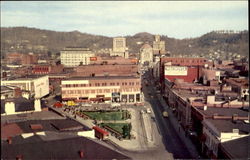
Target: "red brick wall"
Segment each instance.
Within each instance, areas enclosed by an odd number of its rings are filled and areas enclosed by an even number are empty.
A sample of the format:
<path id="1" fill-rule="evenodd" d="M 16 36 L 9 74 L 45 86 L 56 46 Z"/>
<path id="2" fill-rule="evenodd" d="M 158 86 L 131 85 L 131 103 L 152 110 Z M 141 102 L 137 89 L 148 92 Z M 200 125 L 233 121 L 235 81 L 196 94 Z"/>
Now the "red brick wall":
<path id="1" fill-rule="evenodd" d="M 182 79 L 186 82 L 192 83 L 194 80 L 199 78 L 198 71 L 198 67 L 188 67 L 188 69 L 187 76 L 178 76 L 170 75 L 172 76 L 165 75 L 165 79 L 166 78 L 173 82 L 176 78 L 178 79 Z"/>

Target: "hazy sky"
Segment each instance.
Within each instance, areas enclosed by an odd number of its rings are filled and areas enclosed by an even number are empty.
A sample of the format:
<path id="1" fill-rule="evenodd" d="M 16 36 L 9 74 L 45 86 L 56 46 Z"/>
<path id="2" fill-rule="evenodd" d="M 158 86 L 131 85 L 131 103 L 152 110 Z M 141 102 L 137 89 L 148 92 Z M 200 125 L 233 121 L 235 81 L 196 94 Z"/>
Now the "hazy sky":
<path id="1" fill-rule="evenodd" d="M 154 34 L 166 35 L 170 37 L 181 38 L 187 38 L 200 36 L 213 30 L 220 30 L 224 29 L 229 30 L 248 30 L 248 1 L 162 1 L 70 1 L 36 1 L 31 2 L 25 1 L 12 1 L 6 2 L 1 1 L 1 27 L 23 26 L 60 31 L 72 31 L 77 30 L 81 32 L 107 36 L 120 36 L 133 35 L 139 32 L 148 32 Z"/>

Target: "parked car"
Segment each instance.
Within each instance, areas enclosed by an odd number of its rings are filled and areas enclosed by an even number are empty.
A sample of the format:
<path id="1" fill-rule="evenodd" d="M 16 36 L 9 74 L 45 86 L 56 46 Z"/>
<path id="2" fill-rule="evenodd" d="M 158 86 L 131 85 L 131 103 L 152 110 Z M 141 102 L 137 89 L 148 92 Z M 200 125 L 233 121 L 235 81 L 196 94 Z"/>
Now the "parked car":
<path id="1" fill-rule="evenodd" d="M 163 111 L 162 114 L 164 118 L 168 118 L 168 112 L 167 111 Z"/>

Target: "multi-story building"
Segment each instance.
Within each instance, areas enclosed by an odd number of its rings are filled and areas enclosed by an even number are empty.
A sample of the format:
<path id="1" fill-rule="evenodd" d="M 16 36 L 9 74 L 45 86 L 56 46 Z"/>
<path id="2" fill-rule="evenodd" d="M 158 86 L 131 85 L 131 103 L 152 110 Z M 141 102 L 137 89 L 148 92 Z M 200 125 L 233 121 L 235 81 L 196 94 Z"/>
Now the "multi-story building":
<path id="1" fill-rule="evenodd" d="M 70 74 L 73 76 L 110 76 L 129 76 L 134 75 L 134 76 L 138 75 L 138 65 L 120 64 L 104 64 L 102 65 L 88 65 L 78 66 L 74 68 L 75 72 Z"/>
<path id="2" fill-rule="evenodd" d="M 61 60 L 61 64 L 62 64 L 66 67 L 73 67 L 78 66 L 82 64 L 83 65 L 88 65 L 90 62 L 90 57 L 94 57 L 95 56 L 90 49 L 86 48 L 74 47 L 69 47 L 65 48 L 60 52 L 61 56 L 60 55 Z"/>
<path id="3" fill-rule="evenodd" d="M 146 64 L 147 62 L 149 66 L 152 66 L 153 58 L 153 50 L 151 46 L 147 43 L 145 43 L 140 49 L 140 63 L 142 64 Z"/>
<path id="4" fill-rule="evenodd" d="M 111 53 L 110 52 L 110 56 L 120 56 L 126 58 L 128 58 L 128 52 L 126 46 L 126 38 L 122 37 L 115 37 L 117 38 L 113 38 L 113 49 Z"/>
<path id="5" fill-rule="evenodd" d="M 21 63 L 22 65 L 26 65 L 35 64 L 38 62 L 38 58 L 37 55 L 33 54 L 35 53 L 30 53 L 28 54 L 22 54 Z"/>
<path id="6" fill-rule="evenodd" d="M 35 98 L 40 98 L 45 96 L 49 94 L 49 80 L 47 75 L 45 76 L 39 76 L 29 75 L 24 77 L 12 79 L 6 80 L 1 81 L 1 85 L 17 86 L 18 87 L 22 90 L 27 90 L 31 92 L 31 95 L 34 95 Z"/>
<path id="7" fill-rule="evenodd" d="M 106 56 L 97 56 L 95 57 L 91 57 L 90 60 L 90 64 L 97 64 L 101 65 L 106 64 L 115 65 L 119 64 L 124 65 L 129 65 L 138 64 L 138 59 L 136 58 L 126 58 L 118 56 L 112 56 L 114 57 Z"/>
<path id="8" fill-rule="evenodd" d="M 185 82 L 189 82 L 191 83 L 198 80 L 199 76 L 199 68 L 195 67 L 178 66 L 175 66 L 166 64 L 164 67 L 164 78 L 166 78 L 170 80 L 170 81 L 174 81 L 176 79 L 181 79 L 185 81 Z"/>
<path id="9" fill-rule="evenodd" d="M 44 74 L 55 73 L 59 73 L 63 71 L 64 67 L 64 66 L 60 64 L 56 65 L 46 64 L 41 64 L 37 65 L 34 65 L 32 68 L 32 73 L 35 74 Z"/>
<path id="10" fill-rule="evenodd" d="M 205 64 L 209 66 L 210 65 L 205 58 L 185 58 L 167 57 L 162 57 L 160 60 L 160 69 L 159 67 L 160 81 L 161 85 L 164 86 L 164 79 L 167 78 L 172 81 L 176 78 L 181 79 L 182 79 L 187 82 L 192 82 L 199 79 L 201 70 L 201 68 L 205 66 Z"/>
<path id="11" fill-rule="evenodd" d="M 156 54 L 160 54 L 161 55 L 166 53 L 165 46 L 165 41 L 161 41 L 160 39 L 160 35 L 155 35 L 155 41 L 153 41 L 153 53 Z"/>
<path id="12" fill-rule="evenodd" d="M 130 76 L 103 76 L 101 77 L 73 77 L 68 79 L 62 80 L 61 84 L 62 86 L 62 99 L 65 101 L 69 100 L 82 101 L 102 101 L 123 102 L 132 103 L 141 102 L 141 82 L 140 77 Z"/>
<path id="13" fill-rule="evenodd" d="M 15 53 L 9 53 L 6 55 L 7 63 L 10 64 L 17 64 L 28 65 L 37 63 L 38 60 L 36 55 L 32 53 L 27 54 Z"/>
<path id="14" fill-rule="evenodd" d="M 22 54 L 20 53 L 9 53 L 7 54 L 6 55 L 6 60 L 7 64 L 15 64 L 13 63 L 17 64 L 21 64 L 21 58 Z"/>
<path id="15" fill-rule="evenodd" d="M 205 119 L 203 122 L 203 133 L 206 137 L 206 141 L 203 145 L 203 153 L 210 158 L 215 159 L 218 157 L 218 148 L 220 143 L 222 143 L 230 141 L 244 137 L 249 136 L 249 124 L 243 122 L 244 118 L 246 120 L 248 119 L 247 115 L 246 117 L 242 117 L 242 119 L 238 119 L 238 115 L 233 115 L 232 119 L 230 116 L 230 120 L 220 119 Z"/>
<path id="16" fill-rule="evenodd" d="M 248 79 L 244 78 L 228 78 L 230 79 L 226 79 L 224 80 L 226 84 L 232 87 L 232 90 L 236 92 L 237 94 L 238 92 L 238 96 L 242 98 L 246 101 L 250 100 L 249 99 L 249 83 Z"/>

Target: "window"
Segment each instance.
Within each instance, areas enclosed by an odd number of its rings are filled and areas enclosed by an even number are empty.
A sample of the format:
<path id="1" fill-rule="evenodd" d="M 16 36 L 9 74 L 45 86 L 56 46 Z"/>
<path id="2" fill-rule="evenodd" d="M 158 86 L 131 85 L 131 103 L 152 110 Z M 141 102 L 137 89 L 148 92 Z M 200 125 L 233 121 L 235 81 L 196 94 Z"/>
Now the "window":
<path id="1" fill-rule="evenodd" d="M 95 83 L 95 86 L 100 86 L 100 84 L 99 83 Z"/>
<path id="2" fill-rule="evenodd" d="M 77 93 L 80 94 L 81 94 L 81 90 L 78 90 Z"/>

